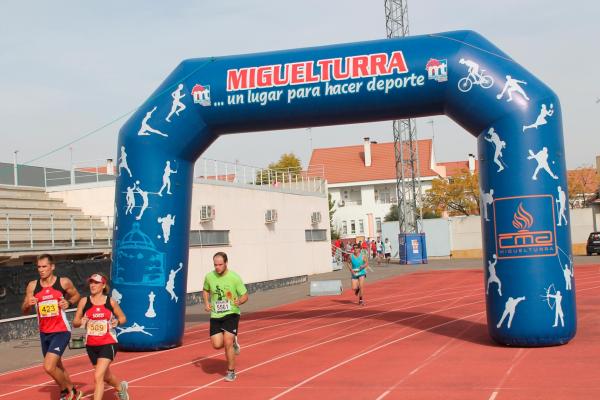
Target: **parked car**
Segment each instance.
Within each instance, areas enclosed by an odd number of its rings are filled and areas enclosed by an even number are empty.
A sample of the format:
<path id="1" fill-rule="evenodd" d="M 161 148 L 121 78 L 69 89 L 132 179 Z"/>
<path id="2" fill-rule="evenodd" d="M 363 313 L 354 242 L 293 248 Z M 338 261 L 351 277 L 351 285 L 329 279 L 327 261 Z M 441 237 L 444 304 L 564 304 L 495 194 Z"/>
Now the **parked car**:
<path id="1" fill-rule="evenodd" d="M 591 254 L 596 253 L 600 255 L 600 232 L 593 232 L 589 235 L 586 248 L 586 252 L 588 256 L 593 255 Z"/>

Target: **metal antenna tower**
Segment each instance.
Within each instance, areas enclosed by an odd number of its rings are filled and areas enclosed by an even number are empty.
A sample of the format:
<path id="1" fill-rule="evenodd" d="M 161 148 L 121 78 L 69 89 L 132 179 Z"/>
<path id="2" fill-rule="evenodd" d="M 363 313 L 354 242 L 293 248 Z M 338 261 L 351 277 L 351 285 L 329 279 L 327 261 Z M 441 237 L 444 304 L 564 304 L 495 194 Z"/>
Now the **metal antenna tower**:
<path id="1" fill-rule="evenodd" d="M 393 128 L 396 171 L 396 189 L 398 204 L 399 227 L 401 233 L 422 233 L 422 192 L 420 176 L 416 123 L 414 119 L 393 120 Z M 392 38 L 403 37 L 409 35 L 408 9 L 406 0 L 384 0 L 387 37 Z"/>

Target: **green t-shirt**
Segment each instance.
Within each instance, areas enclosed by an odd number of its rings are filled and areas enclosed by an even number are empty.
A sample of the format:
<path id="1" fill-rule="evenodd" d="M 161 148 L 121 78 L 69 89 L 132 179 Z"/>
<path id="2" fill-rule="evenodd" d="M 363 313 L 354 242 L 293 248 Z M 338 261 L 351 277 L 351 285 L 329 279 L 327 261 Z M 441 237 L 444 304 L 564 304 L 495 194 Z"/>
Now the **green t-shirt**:
<path id="1" fill-rule="evenodd" d="M 219 275 L 214 270 L 206 275 L 204 283 L 204 290 L 210 292 L 211 312 L 211 318 L 221 318 L 230 314 L 241 314 L 239 307 L 234 304 L 234 300 L 242 296 L 247 293 L 247 289 L 238 274 L 228 269 L 224 275 Z"/>

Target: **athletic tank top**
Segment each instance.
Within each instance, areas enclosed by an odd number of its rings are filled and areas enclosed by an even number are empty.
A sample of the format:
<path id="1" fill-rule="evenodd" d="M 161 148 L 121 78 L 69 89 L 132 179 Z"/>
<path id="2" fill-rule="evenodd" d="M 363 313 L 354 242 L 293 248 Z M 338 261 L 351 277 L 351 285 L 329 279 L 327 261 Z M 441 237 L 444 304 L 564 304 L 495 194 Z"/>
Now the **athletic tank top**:
<path id="1" fill-rule="evenodd" d="M 361 268 L 364 263 L 364 261 L 362 253 L 357 257 L 353 254 L 351 256 L 352 269 L 355 270 L 357 270 Z"/>
<path id="2" fill-rule="evenodd" d="M 118 342 L 115 330 L 110 326 L 110 322 L 114 314 L 113 308 L 110 303 L 110 297 L 106 295 L 106 302 L 102 305 L 94 305 L 89 295 L 83 310 L 84 317 L 85 315 L 88 319 L 86 330 L 86 345 L 91 346 L 96 346 L 113 344 Z"/>
<path id="3" fill-rule="evenodd" d="M 33 294 L 37 301 L 36 310 L 39 326 L 40 333 L 54 333 L 71 331 L 71 327 L 66 317 L 64 310 L 59 306 L 58 302 L 65 297 L 66 292 L 61 285 L 59 276 L 56 276 L 56 279 L 52 286 L 44 287 L 41 284 L 41 280 L 38 279 Z"/>

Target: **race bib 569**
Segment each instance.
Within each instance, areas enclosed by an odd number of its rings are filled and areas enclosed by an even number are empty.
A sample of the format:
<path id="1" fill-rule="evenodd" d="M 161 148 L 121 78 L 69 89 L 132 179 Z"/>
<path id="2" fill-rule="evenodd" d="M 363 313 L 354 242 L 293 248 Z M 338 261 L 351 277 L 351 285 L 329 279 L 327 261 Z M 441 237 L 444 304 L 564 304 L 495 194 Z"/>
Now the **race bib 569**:
<path id="1" fill-rule="evenodd" d="M 89 320 L 87 324 L 87 334 L 90 336 L 101 336 L 105 335 L 108 331 L 108 321 L 104 320 Z"/>

